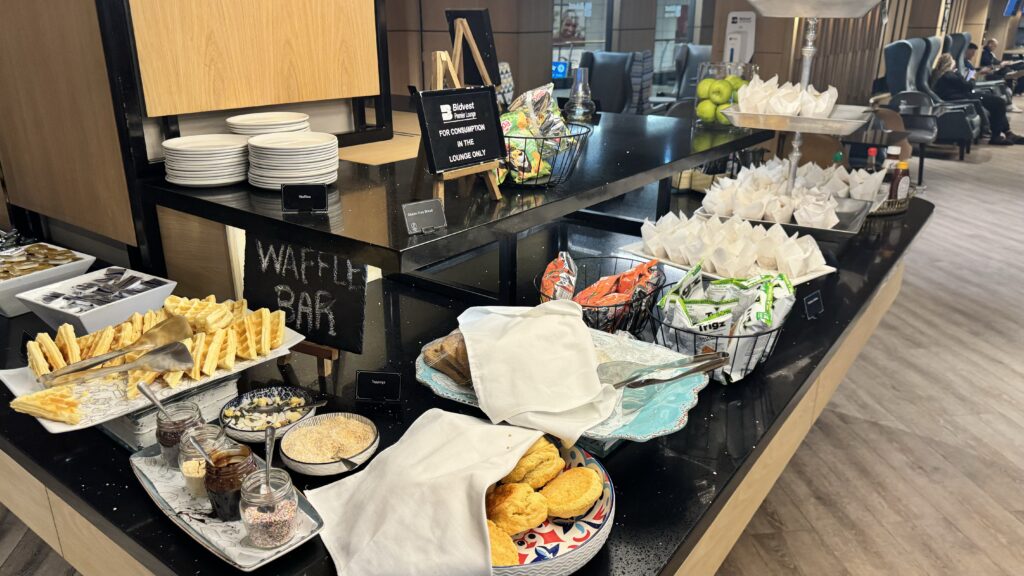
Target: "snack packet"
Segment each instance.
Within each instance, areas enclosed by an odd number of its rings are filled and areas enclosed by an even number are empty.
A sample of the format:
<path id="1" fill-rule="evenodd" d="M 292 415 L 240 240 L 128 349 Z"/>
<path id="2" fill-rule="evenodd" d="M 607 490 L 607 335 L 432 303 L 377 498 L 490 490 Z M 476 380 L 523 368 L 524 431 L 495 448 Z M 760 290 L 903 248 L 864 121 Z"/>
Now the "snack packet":
<path id="1" fill-rule="evenodd" d="M 657 266 L 658 260 L 654 259 L 620 274 L 602 277 L 595 283 L 579 292 L 573 300 L 583 306 L 584 321 L 592 328 L 604 331 L 629 330 L 633 328 L 632 323 L 633 319 L 640 319 L 640 315 L 626 316 L 633 312 L 632 303 L 641 301 L 658 290 L 664 283 L 664 272 Z"/>
<path id="2" fill-rule="evenodd" d="M 783 322 L 790 311 L 795 301 L 795 293 L 791 284 L 783 273 L 772 278 L 764 280 L 758 288 L 754 301 L 744 311 L 736 327 L 735 334 L 752 336 L 766 332 L 775 328 Z M 773 340 L 769 337 L 731 338 L 729 349 L 730 357 L 734 359 L 760 358 Z M 746 376 L 758 362 L 733 362 L 723 368 L 723 372 L 734 382 Z"/>
<path id="3" fill-rule="evenodd" d="M 546 268 L 541 281 L 541 304 L 550 300 L 572 299 L 574 294 L 577 275 L 577 268 L 570 254 L 563 250 Z"/>

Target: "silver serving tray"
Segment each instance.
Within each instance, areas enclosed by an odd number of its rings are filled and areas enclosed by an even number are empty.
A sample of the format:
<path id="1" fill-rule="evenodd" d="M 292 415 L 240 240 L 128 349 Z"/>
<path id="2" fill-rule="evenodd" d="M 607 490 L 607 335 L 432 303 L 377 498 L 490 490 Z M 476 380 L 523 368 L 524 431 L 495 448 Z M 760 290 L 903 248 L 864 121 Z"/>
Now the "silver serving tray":
<path id="1" fill-rule="evenodd" d="M 159 445 L 152 445 L 135 453 L 129 458 L 132 468 L 140 483 L 159 508 L 181 529 L 205 548 L 232 566 L 244 572 L 253 571 L 282 556 L 316 536 L 323 529 L 324 521 L 301 492 L 297 491 L 300 523 L 292 540 L 281 547 L 269 550 L 252 547 L 245 543 L 245 529 L 242 521 L 224 522 L 213 517 L 210 504 L 206 501 L 193 498 L 185 492 L 184 479 L 177 470 L 151 464 L 153 458 L 161 458 Z M 263 469 L 264 461 L 255 455 L 259 469 Z"/>
<path id="2" fill-rule="evenodd" d="M 840 221 L 834 228 L 828 229 L 805 226 L 795 223 L 786 223 L 780 224 L 791 236 L 793 232 L 798 232 L 802 235 L 810 235 L 817 240 L 832 241 L 845 240 L 859 233 L 865 223 L 873 202 L 849 198 L 834 198 L 837 202 L 836 213 Z M 695 211 L 693 215 L 702 218 L 707 218 L 711 216 L 702 206 Z M 775 224 L 775 222 L 750 219 L 751 224 L 761 224 L 767 228 Z M 720 220 L 725 221 L 729 219 L 719 216 Z"/>
<path id="3" fill-rule="evenodd" d="M 863 16 L 873 8 L 881 0 L 748 0 L 759 14 L 766 17 L 790 17 L 847 18 L 858 18 Z"/>
<path id="4" fill-rule="evenodd" d="M 871 108 L 862 106 L 846 105 L 836 105 L 828 118 L 820 118 L 773 114 L 760 114 L 739 112 L 735 107 L 726 108 L 723 113 L 730 121 L 735 126 L 744 128 L 831 135 L 844 136 L 849 135 L 865 125 L 870 118 Z"/>

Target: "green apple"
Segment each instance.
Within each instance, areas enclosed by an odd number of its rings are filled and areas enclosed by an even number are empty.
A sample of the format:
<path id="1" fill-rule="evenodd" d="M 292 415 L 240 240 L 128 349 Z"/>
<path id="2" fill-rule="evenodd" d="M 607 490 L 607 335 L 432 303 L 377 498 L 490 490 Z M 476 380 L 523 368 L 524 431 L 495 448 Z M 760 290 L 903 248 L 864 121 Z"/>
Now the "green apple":
<path id="1" fill-rule="evenodd" d="M 727 103 L 725 104 L 717 105 L 715 118 L 719 125 L 731 125 L 731 123 L 727 117 L 722 113 L 727 109 L 731 107 L 731 104 Z"/>
<path id="2" fill-rule="evenodd" d="M 696 108 L 697 117 L 703 122 L 708 124 L 715 123 L 717 111 L 717 106 L 712 100 L 702 100 Z"/>
<path id="3" fill-rule="evenodd" d="M 732 85 L 727 80 L 715 80 L 710 88 L 709 95 L 710 100 L 716 104 L 723 104 L 730 101 L 733 91 Z"/>
<path id="4" fill-rule="evenodd" d="M 729 75 L 724 79 L 731 85 L 734 90 L 738 90 L 742 86 L 748 83 L 740 77 L 735 75 Z"/>
<path id="5" fill-rule="evenodd" d="M 713 78 L 705 78 L 698 83 L 696 91 L 697 98 L 700 100 L 704 100 L 708 99 L 712 85 L 714 85 L 717 80 Z"/>

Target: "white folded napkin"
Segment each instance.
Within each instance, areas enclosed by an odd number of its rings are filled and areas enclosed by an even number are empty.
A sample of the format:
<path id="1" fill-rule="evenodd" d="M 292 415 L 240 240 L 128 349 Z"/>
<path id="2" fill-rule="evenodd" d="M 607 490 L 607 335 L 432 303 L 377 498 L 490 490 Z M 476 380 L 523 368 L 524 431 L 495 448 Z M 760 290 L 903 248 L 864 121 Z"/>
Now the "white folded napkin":
<path id="1" fill-rule="evenodd" d="M 472 307 L 459 316 L 459 325 L 466 342 L 474 388 L 482 411 L 495 423 L 503 421 L 553 434 L 567 445 L 573 445 L 585 430 L 608 418 L 621 394 L 610 385 L 602 385 L 597 376 L 597 357 L 589 331 L 583 321 L 581 305 L 568 300 L 555 300 L 533 307 Z"/>
<path id="2" fill-rule="evenodd" d="M 496 426 L 475 418 L 432 409 L 416 420 L 397 443 L 376 456 L 363 471 L 305 494 L 325 522 L 321 535 L 340 576 L 391 576 L 399 574 L 414 576 L 475 576 L 491 574 L 490 553 L 484 502 L 486 488 L 513 470 L 521 455 L 540 437 L 541 432 L 510 426 Z"/>

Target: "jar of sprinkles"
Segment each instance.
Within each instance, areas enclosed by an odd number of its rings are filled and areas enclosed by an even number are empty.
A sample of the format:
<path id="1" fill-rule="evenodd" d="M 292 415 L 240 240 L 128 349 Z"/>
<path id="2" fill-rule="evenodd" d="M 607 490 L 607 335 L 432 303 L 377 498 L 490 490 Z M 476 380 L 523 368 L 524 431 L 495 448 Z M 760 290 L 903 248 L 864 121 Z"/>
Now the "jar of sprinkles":
<path id="1" fill-rule="evenodd" d="M 298 511 L 298 498 L 289 475 L 285 470 L 274 468 L 270 470 L 270 487 L 266 485 L 266 470 L 258 470 L 248 475 L 243 481 L 240 507 L 240 511 L 251 545 L 261 548 L 275 548 L 289 542 L 294 536 L 296 530 Z"/>

